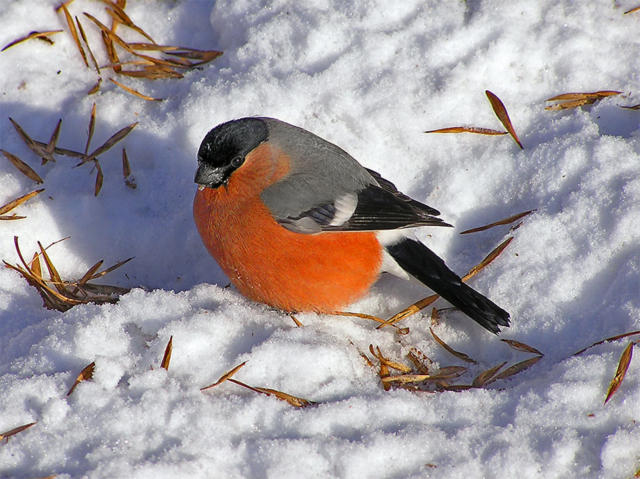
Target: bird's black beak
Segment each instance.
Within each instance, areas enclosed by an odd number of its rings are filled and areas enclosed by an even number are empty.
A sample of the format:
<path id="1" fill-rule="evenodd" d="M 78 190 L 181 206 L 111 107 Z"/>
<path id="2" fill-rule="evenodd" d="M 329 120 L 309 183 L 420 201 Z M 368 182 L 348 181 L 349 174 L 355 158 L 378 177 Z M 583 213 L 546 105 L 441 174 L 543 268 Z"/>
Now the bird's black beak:
<path id="1" fill-rule="evenodd" d="M 199 165 L 194 178 L 195 183 L 204 187 L 216 188 L 224 184 L 228 181 L 229 172 L 229 168 L 223 167 L 213 167 L 201 163 Z"/>

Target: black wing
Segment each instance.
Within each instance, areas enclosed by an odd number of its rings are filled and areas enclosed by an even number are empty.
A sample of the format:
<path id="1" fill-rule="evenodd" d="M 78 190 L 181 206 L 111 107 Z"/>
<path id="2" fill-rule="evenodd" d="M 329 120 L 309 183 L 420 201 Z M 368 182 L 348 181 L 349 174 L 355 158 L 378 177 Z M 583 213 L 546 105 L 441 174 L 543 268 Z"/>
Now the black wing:
<path id="1" fill-rule="evenodd" d="M 440 214 L 439 211 L 413 199 L 399 191 L 392 182 L 385 179 L 377 172 L 367 169 L 378 184 L 369 184 L 358 192 L 345 194 L 331 203 L 321 204 L 303 212 L 295 217 L 277 218 L 277 221 L 285 227 L 294 231 L 306 233 L 314 233 L 322 231 L 367 231 L 388 230 L 421 226 L 451 226 L 435 216 Z"/>
<path id="2" fill-rule="evenodd" d="M 399 199 L 413 206 L 414 208 L 419 209 L 432 215 L 439 216 L 440 212 L 437 210 L 412 198 L 401 192 L 396 188 L 395 184 L 383 177 L 377 172 L 368 168 L 365 168 L 370 175 L 377 181 L 381 188 L 391 193 Z"/>
<path id="3" fill-rule="evenodd" d="M 389 253 L 403 269 L 462 311 L 486 329 L 496 334 L 500 331 L 499 326 L 509 326 L 509 314 L 490 300 L 461 281 L 460 277 L 448 268 L 442 259 L 420 242 L 408 238 L 394 244 L 385 247 Z"/>

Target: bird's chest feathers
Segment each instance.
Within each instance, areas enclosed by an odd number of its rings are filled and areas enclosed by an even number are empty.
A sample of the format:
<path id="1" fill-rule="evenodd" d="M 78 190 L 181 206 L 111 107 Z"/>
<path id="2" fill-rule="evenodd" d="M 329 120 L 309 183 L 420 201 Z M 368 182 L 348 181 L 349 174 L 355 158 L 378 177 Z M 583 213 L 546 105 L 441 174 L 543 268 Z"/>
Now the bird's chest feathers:
<path id="1" fill-rule="evenodd" d="M 225 257 L 234 256 L 244 256 L 244 250 L 254 247 L 253 243 L 267 241 L 274 228 L 282 228 L 275 221 L 258 196 L 246 197 L 239 199 L 224 187 L 214 189 L 206 188 L 197 192 L 194 204 L 194 215 L 197 227 L 205 241 L 207 247 L 216 259 L 224 261 Z"/>

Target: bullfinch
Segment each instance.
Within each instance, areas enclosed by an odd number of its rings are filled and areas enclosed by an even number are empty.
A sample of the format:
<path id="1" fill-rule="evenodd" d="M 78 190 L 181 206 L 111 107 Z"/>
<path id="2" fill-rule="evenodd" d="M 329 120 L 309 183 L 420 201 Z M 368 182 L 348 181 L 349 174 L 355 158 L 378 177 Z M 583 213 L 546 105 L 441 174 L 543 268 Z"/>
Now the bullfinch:
<path id="1" fill-rule="evenodd" d="M 378 173 L 361 165 L 341 148 L 305 130 L 273 118 L 247 117 L 220 124 L 207 133 L 199 148 L 195 181 L 198 185 L 193 209 L 196 226 L 205 246 L 237 289 L 246 297 L 289 312 L 314 311 L 320 313 L 334 312 L 363 296 L 383 272 L 418 280 L 491 332 L 499 333 L 499 326 L 509 326 L 509 314 L 490 300 L 467 285 L 433 252 L 419 241 L 406 236 L 402 230 L 422 226 L 451 226 L 438 217 L 438 211 L 405 195 Z"/>

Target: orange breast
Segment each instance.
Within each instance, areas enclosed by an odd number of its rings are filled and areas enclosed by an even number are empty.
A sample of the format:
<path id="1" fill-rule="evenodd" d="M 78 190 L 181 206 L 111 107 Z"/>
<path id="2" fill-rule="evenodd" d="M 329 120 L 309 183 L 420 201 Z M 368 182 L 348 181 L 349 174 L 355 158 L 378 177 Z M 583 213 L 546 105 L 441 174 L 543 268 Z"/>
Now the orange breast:
<path id="1" fill-rule="evenodd" d="M 269 173 L 254 166 L 245 173 L 242 167 L 232 175 L 229 185 L 214 189 L 208 188 L 197 191 L 194 202 L 194 216 L 197 228 L 208 250 L 241 293 L 250 298 L 287 311 L 306 311 L 329 312 L 343 307 L 364 295 L 378 277 L 382 259 L 382 249 L 374 233 L 366 232 L 339 232 L 310 235 L 292 232 L 279 225 L 259 198 L 259 192 L 265 187 L 246 180 L 242 175 Z M 277 177 L 285 172 L 277 172 Z"/>

